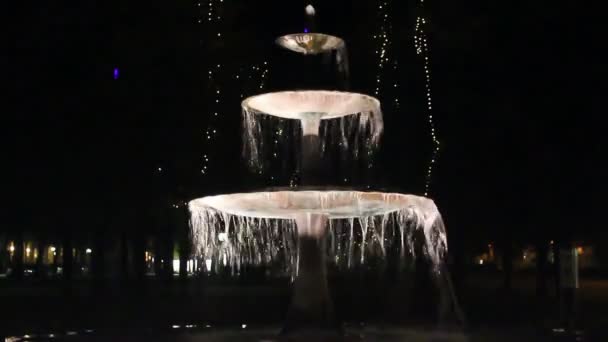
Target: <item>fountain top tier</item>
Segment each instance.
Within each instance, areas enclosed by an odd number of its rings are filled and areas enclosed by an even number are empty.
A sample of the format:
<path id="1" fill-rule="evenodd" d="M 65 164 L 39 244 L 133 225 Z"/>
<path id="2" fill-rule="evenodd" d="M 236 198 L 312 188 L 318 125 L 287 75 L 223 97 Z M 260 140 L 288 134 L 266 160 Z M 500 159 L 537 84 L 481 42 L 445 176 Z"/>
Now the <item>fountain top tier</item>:
<path id="1" fill-rule="evenodd" d="M 426 219 L 432 219 L 439 214 L 433 201 L 424 197 L 394 193 L 365 192 L 353 191 L 274 191 L 268 192 L 240 193 L 205 197 L 191 201 L 189 205 L 191 212 L 197 212 L 210 209 L 232 215 L 255 218 L 276 219 L 294 219 L 303 215 L 313 214 L 326 216 L 330 219 L 344 219 L 386 215 L 391 213 L 410 208 L 418 209 Z"/>
<path id="2" fill-rule="evenodd" d="M 312 55 L 325 53 L 333 51 L 337 51 L 344 50 L 346 45 L 344 41 L 340 38 L 335 36 L 319 33 L 296 33 L 282 36 L 276 39 L 276 43 L 281 47 L 297 53 L 308 55 Z"/>

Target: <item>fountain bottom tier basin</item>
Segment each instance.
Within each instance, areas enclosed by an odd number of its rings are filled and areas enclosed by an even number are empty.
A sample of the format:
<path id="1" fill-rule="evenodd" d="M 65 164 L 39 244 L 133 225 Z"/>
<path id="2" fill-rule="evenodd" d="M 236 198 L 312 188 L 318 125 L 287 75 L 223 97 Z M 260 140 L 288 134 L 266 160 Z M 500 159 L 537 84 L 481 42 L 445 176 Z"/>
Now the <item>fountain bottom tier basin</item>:
<path id="1" fill-rule="evenodd" d="M 427 198 L 419 196 L 395 193 L 368 192 L 354 191 L 272 191 L 266 192 L 241 193 L 204 197 L 190 202 L 190 210 L 194 214 L 203 210 L 215 210 L 231 215 L 254 218 L 291 220 L 304 215 L 315 214 L 327 216 L 328 219 L 351 219 L 363 217 L 384 215 L 406 209 L 415 209 L 421 211 L 422 215 L 436 217 L 438 213 L 433 201 Z"/>
<path id="2" fill-rule="evenodd" d="M 364 264 L 368 258 L 376 262 L 396 253 L 403 259 L 413 260 L 418 253 L 429 258 L 438 272 L 447 246 L 445 232 L 440 215 L 433 201 L 423 197 L 393 193 L 346 191 L 275 191 L 269 192 L 243 193 L 205 197 L 190 202 L 192 234 L 195 253 L 204 260 L 208 271 L 224 271 L 227 267 L 237 272 L 246 264 L 270 267 L 284 267 L 294 280 L 292 301 L 283 330 L 286 334 L 304 331 L 321 331 L 339 333 L 339 325 L 335 319 L 327 281 L 327 264 L 331 261 L 349 268 Z"/>

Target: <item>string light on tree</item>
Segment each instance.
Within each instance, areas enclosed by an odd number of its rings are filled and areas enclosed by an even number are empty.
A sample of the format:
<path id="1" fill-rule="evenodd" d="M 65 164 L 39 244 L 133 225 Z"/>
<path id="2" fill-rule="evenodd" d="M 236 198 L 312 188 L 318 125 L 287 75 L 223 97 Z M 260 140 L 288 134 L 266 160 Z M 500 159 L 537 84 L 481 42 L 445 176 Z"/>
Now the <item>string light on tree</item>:
<path id="1" fill-rule="evenodd" d="M 376 85 L 374 91 L 375 95 L 379 96 L 382 90 L 382 85 L 386 83 L 383 80 L 386 70 L 391 68 L 396 71 L 397 69 L 397 62 L 393 61 L 391 64 L 392 42 L 391 38 L 392 34 L 392 26 L 390 12 L 390 3 L 386 0 L 380 0 L 378 3 L 378 17 L 380 21 L 380 25 L 377 32 L 373 37 L 374 39 L 378 41 L 378 47 L 375 52 L 378 57 L 378 72 L 376 76 Z M 395 97 L 394 102 L 399 102 L 399 100 Z"/>
<path id="2" fill-rule="evenodd" d="M 400 108 L 399 92 L 398 69 L 397 59 L 393 57 L 392 33 L 393 29 L 392 24 L 391 5 L 390 1 L 384 0 L 379 0 L 377 4 L 377 13 L 379 24 L 377 32 L 373 35 L 373 39 L 377 41 L 377 46 L 375 53 L 378 59 L 377 64 L 378 70 L 376 75 L 374 93 L 376 97 L 388 96 L 393 95 L 392 99 L 385 98 L 382 102 L 391 106 L 396 110 Z M 370 154 L 370 162 L 367 167 L 370 169 L 374 166 Z"/>
<path id="3" fill-rule="evenodd" d="M 265 60 L 262 65 L 253 65 L 249 68 L 234 68 L 221 62 L 217 56 L 216 63 L 211 62 L 207 71 L 208 85 L 209 113 L 206 126 L 202 133 L 202 138 L 204 145 L 204 149 L 202 157 L 201 175 L 209 175 L 211 166 L 214 159 L 214 142 L 220 135 L 220 122 L 224 105 L 234 100 L 231 96 L 235 95 L 232 89 L 241 89 L 235 93 L 243 99 L 248 88 L 255 84 L 255 92 L 263 90 L 266 85 L 266 80 L 269 72 L 268 64 Z M 224 0 L 207 0 L 206 13 L 200 15 L 205 17 L 207 22 L 206 29 L 207 42 L 211 49 L 217 49 L 221 40 L 225 37 L 223 30 L 224 23 L 222 12 L 226 10 Z M 196 5 L 201 8 L 201 1 Z M 197 22 L 202 22 L 202 16 Z M 246 80 L 252 80 L 249 82 L 242 82 Z M 259 81 L 254 80 L 259 77 Z"/>
<path id="4" fill-rule="evenodd" d="M 218 121 L 221 114 L 222 102 L 222 77 L 224 69 L 220 63 L 210 63 L 207 73 L 208 84 L 209 114 L 207 117 L 207 123 L 202 135 L 204 147 L 200 171 L 202 175 L 207 175 L 210 170 L 210 162 L 213 156 L 213 142 L 219 135 Z M 206 3 L 206 14 L 202 8 L 203 2 L 199 1 L 196 5 L 200 12 L 201 17 L 197 18 L 197 23 L 203 23 L 205 18 L 208 24 L 206 28 L 207 36 L 207 42 L 213 47 L 217 46 L 222 37 L 222 18 L 220 14 L 223 6 L 223 1 L 209 0 Z"/>
<path id="5" fill-rule="evenodd" d="M 440 152 L 440 143 L 437 136 L 433 114 L 433 105 L 431 91 L 431 78 L 429 45 L 425 31 L 426 19 L 419 15 L 416 20 L 414 39 L 416 54 L 422 58 L 424 67 L 426 102 L 426 107 L 428 114 L 428 119 L 433 145 L 433 152 L 427 170 L 424 195 L 428 196 L 431 186 L 433 170 Z M 421 0 L 420 3 L 420 7 L 423 8 L 423 1 Z"/>
<path id="6" fill-rule="evenodd" d="M 222 85 L 219 81 L 219 76 L 222 70 L 222 64 L 217 64 L 208 70 L 209 80 L 209 85 L 211 102 L 209 106 L 211 110 L 208 118 L 208 122 L 207 126 L 203 132 L 203 139 L 207 152 L 211 149 L 212 140 L 218 136 L 218 128 L 217 121 L 220 114 L 222 99 Z M 204 175 L 207 174 L 210 160 L 209 153 L 203 153 L 201 173 Z"/>
<path id="7" fill-rule="evenodd" d="M 388 77 L 398 75 L 398 64 L 396 60 L 391 57 L 393 47 L 392 44 L 392 20 L 390 8 L 392 2 L 385 0 L 379 0 L 377 5 L 378 13 L 378 17 L 380 22 L 379 29 L 373 37 L 377 42 L 377 48 L 375 52 L 378 57 L 378 69 L 374 92 L 377 98 L 392 85 L 394 97 L 391 101 L 382 101 L 385 103 L 393 104 L 395 109 L 400 108 L 398 77 L 395 77 L 393 82 L 387 82 Z M 428 196 L 431 186 L 433 170 L 438 158 L 440 147 L 440 143 L 437 136 L 432 109 L 430 59 L 429 46 L 424 28 L 426 21 L 424 17 L 418 16 L 416 20 L 414 39 L 416 54 L 422 58 L 425 80 L 426 108 L 432 141 L 433 147 L 432 155 L 426 171 L 424 196 Z M 423 0 L 419 1 L 419 10 L 422 11 L 423 7 Z"/>
<path id="8" fill-rule="evenodd" d="M 260 90 L 262 90 L 265 88 L 265 84 L 267 76 L 269 71 L 268 67 L 268 63 L 265 61 L 263 62 L 264 68 L 263 66 L 263 71 L 260 77 L 261 79 L 259 87 Z"/>

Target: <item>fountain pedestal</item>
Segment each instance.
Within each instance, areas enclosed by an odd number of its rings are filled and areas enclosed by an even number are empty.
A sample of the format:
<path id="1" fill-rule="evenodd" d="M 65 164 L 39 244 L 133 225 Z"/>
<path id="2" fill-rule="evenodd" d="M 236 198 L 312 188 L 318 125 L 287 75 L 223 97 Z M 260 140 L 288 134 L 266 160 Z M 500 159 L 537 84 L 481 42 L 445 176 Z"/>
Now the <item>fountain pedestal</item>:
<path id="1" fill-rule="evenodd" d="M 300 177 L 302 186 L 312 186 L 320 184 L 322 176 L 320 164 L 321 160 L 319 151 L 321 142 L 318 135 L 304 135 L 302 138 L 302 143 L 301 148 L 302 152 Z"/>
<path id="2" fill-rule="evenodd" d="M 321 157 L 321 150 L 320 152 L 321 144 L 319 134 L 319 130 L 322 113 L 306 113 L 300 121 L 302 129 L 301 152 L 301 157 L 300 161 L 301 169 L 300 173 L 301 185 L 306 186 L 310 186 L 319 185 L 321 178 Z"/>
<path id="3" fill-rule="evenodd" d="M 284 334 L 292 334 L 304 331 L 308 333 L 312 331 L 328 334 L 340 334 L 340 325 L 336 319 L 328 287 L 326 255 L 324 237 L 326 233 L 328 219 L 327 215 L 309 213 L 296 216 L 296 223 L 298 230 L 298 270 L 294 285 L 292 300 L 282 332 Z"/>

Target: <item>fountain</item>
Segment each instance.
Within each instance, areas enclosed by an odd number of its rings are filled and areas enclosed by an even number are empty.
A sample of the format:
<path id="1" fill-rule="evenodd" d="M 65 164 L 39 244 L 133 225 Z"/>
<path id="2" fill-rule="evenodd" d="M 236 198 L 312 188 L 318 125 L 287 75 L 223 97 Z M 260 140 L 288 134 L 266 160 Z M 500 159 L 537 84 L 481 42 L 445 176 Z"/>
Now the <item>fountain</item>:
<path id="1" fill-rule="evenodd" d="M 299 191 L 269 191 L 208 196 L 190 201 L 192 239 L 196 255 L 204 260 L 211 272 L 227 266 L 237 272 L 244 265 L 281 265 L 294 281 L 293 297 L 283 329 L 285 333 L 308 331 L 337 332 L 341 329 L 335 317 L 327 281 L 327 264 L 332 263 L 341 268 L 351 268 L 364 264 L 371 258 L 386 258 L 390 249 L 397 250 L 401 258 L 416 258 L 415 236 L 423 236 L 423 253 L 431 262 L 434 272 L 439 273 L 447 248 L 446 234 L 440 213 L 432 200 L 420 196 L 392 193 L 326 190 L 303 190 Z M 300 139 L 301 185 L 311 186 L 318 185 L 321 156 L 329 145 L 338 144 L 344 153 L 349 152 L 356 158 L 370 155 L 378 144 L 383 128 L 382 114 L 379 101 L 371 96 L 349 92 L 304 90 L 267 93 L 245 99 L 242 103 L 244 138 L 244 155 L 249 166 L 255 171 L 264 170 L 266 142 L 263 137 L 267 130 L 276 130 L 281 121 L 296 122 L 294 134 Z M 320 34 L 303 33 L 279 37 L 277 44 L 298 53 L 309 54 L 323 53 L 334 49 L 345 50 L 344 41 L 336 37 Z"/>

